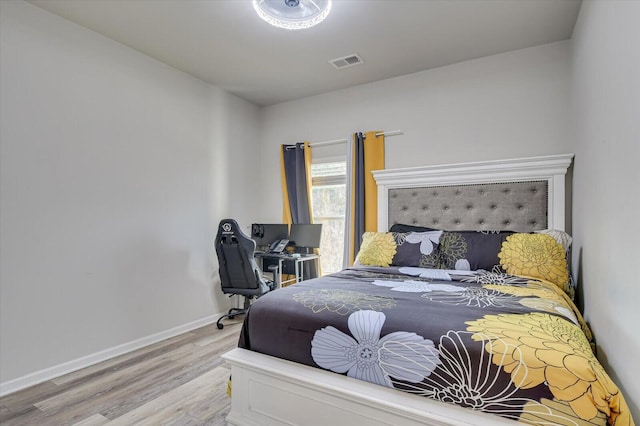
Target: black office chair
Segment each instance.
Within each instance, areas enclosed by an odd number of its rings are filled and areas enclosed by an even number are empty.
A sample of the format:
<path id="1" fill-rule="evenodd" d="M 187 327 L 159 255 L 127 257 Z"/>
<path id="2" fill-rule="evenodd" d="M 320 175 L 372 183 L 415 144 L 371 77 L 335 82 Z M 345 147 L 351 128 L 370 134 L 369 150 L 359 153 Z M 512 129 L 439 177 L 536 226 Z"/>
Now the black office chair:
<path id="1" fill-rule="evenodd" d="M 236 221 L 232 219 L 223 219 L 219 224 L 218 230 L 215 242 L 215 247 L 219 264 L 219 274 L 223 293 L 231 295 L 240 295 L 244 297 L 244 308 L 231 308 L 227 314 L 217 320 L 217 329 L 223 329 L 224 325 L 220 322 L 226 318 L 232 319 L 239 315 L 246 314 L 250 306 L 250 300 L 258 297 L 274 289 L 274 281 L 265 279 L 254 258 L 256 243 L 241 231 Z M 277 264 L 274 270 L 270 267 L 276 278 Z"/>

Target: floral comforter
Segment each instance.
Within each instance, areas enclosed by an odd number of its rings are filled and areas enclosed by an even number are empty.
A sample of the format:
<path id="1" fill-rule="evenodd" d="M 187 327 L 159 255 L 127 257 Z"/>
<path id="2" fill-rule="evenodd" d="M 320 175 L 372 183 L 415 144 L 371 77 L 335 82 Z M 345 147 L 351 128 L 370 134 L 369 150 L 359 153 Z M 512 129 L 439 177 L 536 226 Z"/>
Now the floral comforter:
<path id="1" fill-rule="evenodd" d="M 634 425 L 623 396 L 592 353 L 590 332 L 570 299 L 554 284 L 493 272 L 440 271 L 408 267 L 357 267 L 274 291 L 262 297 L 253 304 L 244 324 L 239 346 L 251 350 L 331 371 L 361 380 L 531 424 L 592 425 Z"/>

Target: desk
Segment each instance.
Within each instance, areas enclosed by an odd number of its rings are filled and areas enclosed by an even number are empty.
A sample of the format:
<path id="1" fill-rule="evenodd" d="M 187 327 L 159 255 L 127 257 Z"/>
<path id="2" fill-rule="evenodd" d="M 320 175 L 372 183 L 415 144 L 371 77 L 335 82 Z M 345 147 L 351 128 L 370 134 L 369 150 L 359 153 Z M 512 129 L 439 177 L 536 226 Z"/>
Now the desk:
<path id="1" fill-rule="evenodd" d="M 278 285 L 284 287 L 304 280 L 304 266 L 306 262 L 311 261 L 316 262 L 316 270 L 318 270 L 317 260 L 319 259 L 320 255 L 314 254 L 302 254 L 298 256 L 294 256 L 289 254 L 283 254 L 263 252 L 256 252 L 253 257 L 260 258 L 264 264 L 265 259 L 278 260 L 278 280 L 274 275 L 274 279 Z M 283 281 L 282 278 L 286 263 L 294 263 L 294 278 L 288 279 Z"/>

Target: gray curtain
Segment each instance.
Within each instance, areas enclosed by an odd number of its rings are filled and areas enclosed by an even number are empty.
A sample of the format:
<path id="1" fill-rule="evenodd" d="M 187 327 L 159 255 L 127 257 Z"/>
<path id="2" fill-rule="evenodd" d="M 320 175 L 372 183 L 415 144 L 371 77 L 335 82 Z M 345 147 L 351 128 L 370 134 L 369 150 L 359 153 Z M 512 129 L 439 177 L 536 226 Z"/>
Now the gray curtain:
<path id="1" fill-rule="evenodd" d="M 378 230 L 378 220 L 377 185 L 373 176 L 372 171 L 384 169 L 384 134 L 380 131 L 369 131 L 365 133 L 361 132 L 354 133 L 352 144 L 349 151 L 350 177 L 349 182 L 350 186 L 349 191 L 350 196 L 348 229 L 350 250 L 348 252 L 350 258 L 347 265 L 352 265 L 360 249 L 362 235 L 366 232 L 374 232 Z"/>
<path id="2" fill-rule="evenodd" d="M 365 136 L 361 131 L 354 134 L 354 156 L 353 163 L 355 180 L 353 189 L 355 210 L 354 211 L 354 239 L 353 256 L 357 255 L 360 249 L 361 243 L 361 237 L 365 230 L 365 220 L 364 216 L 365 208 L 365 198 L 364 181 L 365 177 L 364 156 L 364 146 Z"/>
<path id="3" fill-rule="evenodd" d="M 310 158 L 305 158 L 305 148 L 304 143 L 298 143 L 294 145 L 282 145 L 282 154 L 284 174 L 289 202 L 289 208 L 291 215 L 291 223 L 296 224 L 309 224 L 313 223 L 312 213 L 310 210 L 310 200 L 311 196 L 310 191 L 311 183 L 307 179 L 308 174 L 307 165 L 310 165 Z M 304 273 L 304 279 L 314 278 L 318 276 L 318 271 L 314 262 L 305 262 Z"/>
<path id="4" fill-rule="evenodd" d="M 282 145 L 283 153 L 284 170 L 287 190 L 289 198 L 289 206 L 291 213 L 292 224 L 305 224 L 312 223 L 311 213 L 309 209 L 309 203 L 310 195 L 308 191 L 307 173 L 305 163 L 304 143 L 299 143 L 294 145 Z"/>

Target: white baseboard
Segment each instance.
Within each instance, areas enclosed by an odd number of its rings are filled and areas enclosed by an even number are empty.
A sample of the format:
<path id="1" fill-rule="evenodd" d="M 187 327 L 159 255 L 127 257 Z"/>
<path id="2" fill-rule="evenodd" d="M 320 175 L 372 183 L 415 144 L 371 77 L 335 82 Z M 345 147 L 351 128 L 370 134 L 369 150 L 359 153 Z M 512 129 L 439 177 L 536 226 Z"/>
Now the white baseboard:
<path id="1" fill-rule="evenodd" d="M 21 377 L 0 383 L 0 397 L 83 368 L 158 342 L 165 339 L 178 335 L 215 322 L 225 313 L 219 313 L 185 324 L 166 330 L 120 345 L 110 348 L 73 360 L 25 375 Z"/>

